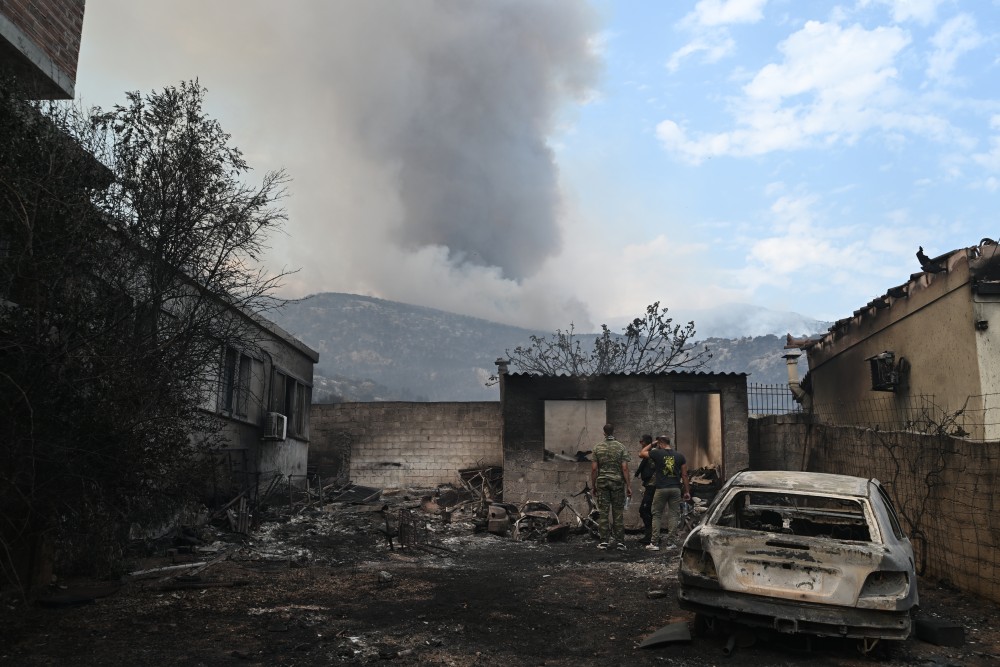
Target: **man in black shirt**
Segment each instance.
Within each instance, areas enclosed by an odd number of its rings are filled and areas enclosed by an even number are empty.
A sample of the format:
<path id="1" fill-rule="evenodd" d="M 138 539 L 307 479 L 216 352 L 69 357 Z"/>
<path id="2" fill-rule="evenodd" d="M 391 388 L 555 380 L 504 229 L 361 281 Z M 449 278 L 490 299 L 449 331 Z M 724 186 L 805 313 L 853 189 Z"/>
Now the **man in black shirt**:
<path id="1" fill-rule="evenodd" d="M 654 471 L 651 462 L 648 458 L 648 453 L 654 443 L 651 435 L 645 434 L 640 437 L 640 462 L 634 476 L 639 478 L 642 484 L 643 494 L 639 508 L 639 515 L 644 525 L 644 535 L 642 544 L 647 546 L 650 542 L 652 527 L 652 504 L 656 488 L 653 481 Z"/>
<path id="2" fill-rule="evenodd" d="M 673 450 L 668 436 L 662 435 L 656 438 L 656 446 L 640 453 L 640 457 L 652 463 L 654 472 L 653 482 L 656 490 L 652 502 L 652 527 L 650 541 L 646 548 L 653 551 L 658 551 L 661 528 L 661 521 L 664 508 L 668 508 L 667 519 L 668 534 L 674 531 L 679 523 L 681 499 L 690 500 L 690 490 L 686 460 L 683 455 Z"/>

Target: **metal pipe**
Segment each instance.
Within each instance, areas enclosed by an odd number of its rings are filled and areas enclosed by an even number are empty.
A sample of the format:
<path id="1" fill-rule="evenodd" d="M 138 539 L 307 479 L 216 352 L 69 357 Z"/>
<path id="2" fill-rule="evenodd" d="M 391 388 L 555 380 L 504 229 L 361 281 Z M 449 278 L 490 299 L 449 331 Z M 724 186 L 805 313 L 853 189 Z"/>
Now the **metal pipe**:
<path id="1" fill-rule="evenodd" d="M 798 375 L 798 361 L 801 354 L 798 350 L 791 350 L 782 356 L 786 361 L 786 365 L 788 380 L 788 386 L 795 400 L 807 410 L 811 407 L 811 395 L 801 387 Z"/>

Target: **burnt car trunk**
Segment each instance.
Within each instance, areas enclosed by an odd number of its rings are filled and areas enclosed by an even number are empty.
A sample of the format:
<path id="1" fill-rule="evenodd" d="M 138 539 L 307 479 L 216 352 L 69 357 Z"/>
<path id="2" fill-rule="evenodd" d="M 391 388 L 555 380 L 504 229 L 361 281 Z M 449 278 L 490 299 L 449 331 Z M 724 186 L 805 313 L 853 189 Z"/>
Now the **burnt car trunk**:
<path id="1" fill-rule="evenodd" d="M 857 605 L 862 587 L 871 574 L 883 569 L 886 550 L 879 545 L 852 543 L 831 543 L 827 540 L 804 538 L 795 536 L 773 535 L 763 541 L 755 536 L 752 540 L 738 530 L 712 529 L 701 532 L 702 547 L 721 555 L 716 565 L 720 573 L 720 584 L 724 589 L 804 601 L 853 606 Z"/>
<path id="2" fill-rule="evenodd" d="M 883 492 L 870 493 L 869 485 L 879 485 L 875 480 L 798 473 L 790 478 L 756 473 L 738 475 L 725 487 L 703 523 L 694 529 L 684 544 L 680 572 L 680 607 L 711 617 L 768 627 L 784 632 L 870 639 L 905 639 L 911 632 L 910 610 L 918 600 L 910 544 L 889 516 L 894 512 Z"/>

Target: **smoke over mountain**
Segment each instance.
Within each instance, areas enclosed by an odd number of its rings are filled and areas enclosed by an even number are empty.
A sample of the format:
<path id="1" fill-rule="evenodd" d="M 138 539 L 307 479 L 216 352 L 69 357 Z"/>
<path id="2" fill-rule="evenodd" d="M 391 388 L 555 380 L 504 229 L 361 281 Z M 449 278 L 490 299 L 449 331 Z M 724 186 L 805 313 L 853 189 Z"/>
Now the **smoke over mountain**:
<path id="1" fill-rule="evenodd" d="M 324 73 L 332 92 L 331 111 L 340 129 L 352 135 L 351 158 L 381 166 L 384 178 L 382 196 L 395 201 L 399 209 L 384 214 L 390 241 L 414 252 L 427 247 L 444 247 L 450 264 L 499 267 L 503 277 L 521 279 L 534 274 L 543 260 L 561 246 L 556 218 L 559 207 L 556 167 L 546 140 L 553 128 L 558 108 L 565 100 L 585 95 L 594 73 L 594 58 L 588 48 L 588 22 L 580 3 L 426 1 L 341 3 L 323 59 L 328 63 Z"/>
<path id="2" fill-rule="evenodd" d="M 696 323 L 696 338 L 700 340 L 708 338 L 736 339 L 744 337 L 781 336 L 788 334 L 795 336 L 810 336 L 825 333 L 833 323 L 821 321 L 793 312 L 776 311 L 748 304 L 729 303 L 706 309 L 671 312 L 675 322 L 680 323 L 692 320 Z"/>
<path id="3" fill-rule="evenodd" d="M 587 323 L 585 308 L 570 297 L 557 298 L 529 282 L 545 261 L 560 249 L 562 200 L 550 140 L 567 105 L 586 99 L 596 82 L 600 59 L 592 44 L 598 21 L 589 5 L 573 0 L 492 0 L 486 3 L 449 0 L 272 1 L 135 3 L 130 0 L 106 0 L 86 8 L 83 67 L 117 73 L 121 80 L 107 82 L 109 99 L 84 101 L 105 106 L 121 100 L 123 90 L 166 86 L 197 77 L 208 90 L 207 105 L 258 171 L 284 167 L 293 179 L 285 205 L 289 213 L 288 237 L 274 240 L 271 263 L 301 270 L 287 282 L 289 297 L 331 290 L 363 293 L 514 322 Z M 112 51 L 99 46 L 116 42 L 116 51 L 160 54 L 134 63 L 102 61 Z"/>

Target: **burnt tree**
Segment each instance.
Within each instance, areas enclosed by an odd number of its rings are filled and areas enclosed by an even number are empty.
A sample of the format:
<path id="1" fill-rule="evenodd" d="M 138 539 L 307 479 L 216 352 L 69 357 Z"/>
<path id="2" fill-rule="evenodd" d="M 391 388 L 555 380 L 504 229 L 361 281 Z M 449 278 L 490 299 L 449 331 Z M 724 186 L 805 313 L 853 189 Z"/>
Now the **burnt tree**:
<path id="1" fill-rule="evenodd" d="M 712 357 L 707 347 L 694 345 L 695 324 L 691 321 L 684 325 L 675 324 L 668 314 L 668 309 L 656 302 L 647 306 L 643 316 L 635 318 L 623 330 L 623 334 L 613 334 L 606 325 L 602 325 L 602 332 L 595 336 L 579 335 L 572 324 L 567 331 L 558 330 L 550 336 L 531 336 L 529 345 L 505 351 L 511 363 L 520 372 L 543 375 L 556 375 L 562 373 L 573 375 L 584 375 L 626 373 L 657 373 L 680 370 L 698 370 Z M 583 339 L 594 340 L 590 351 L 584 349 Z"/>

